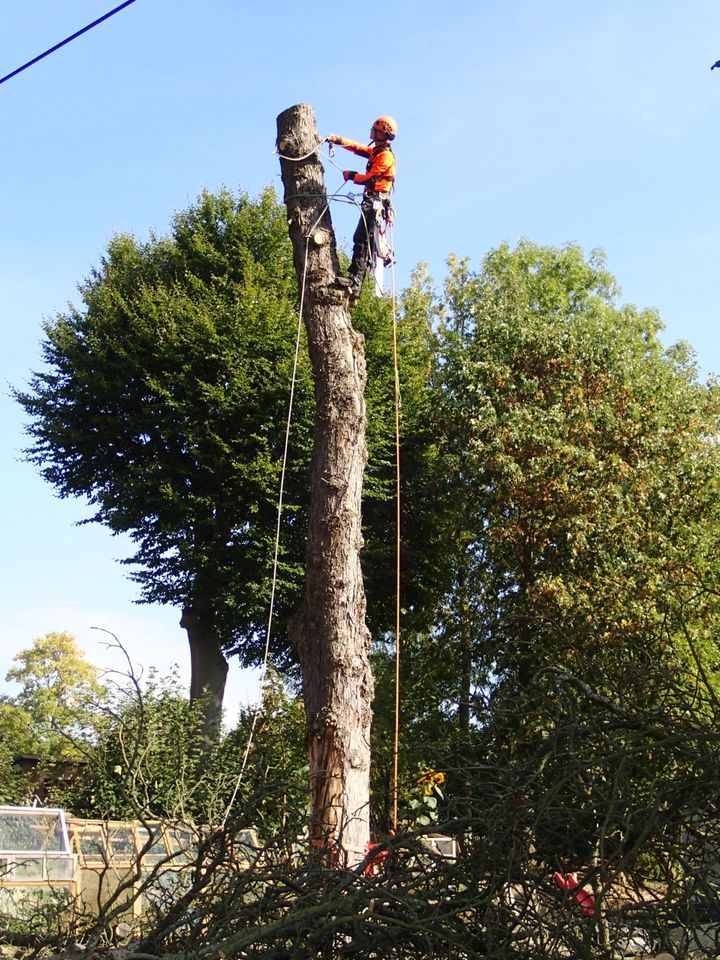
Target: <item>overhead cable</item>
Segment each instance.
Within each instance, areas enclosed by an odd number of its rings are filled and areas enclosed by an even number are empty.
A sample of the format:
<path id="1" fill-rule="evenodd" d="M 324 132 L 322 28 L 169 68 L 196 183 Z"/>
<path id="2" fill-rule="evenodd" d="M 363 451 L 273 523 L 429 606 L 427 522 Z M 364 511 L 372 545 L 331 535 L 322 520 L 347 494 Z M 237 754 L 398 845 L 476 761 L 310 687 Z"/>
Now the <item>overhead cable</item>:
<path id="1" fill-rule="evenodd" d="M 6 82 L 25 70 L 69 43 L 111 17 L 126 7 L 135 2 L 135 0 L 126 0 L 124 2 L 91 23 L 74 33 L 5 76 L 0 79 L 0 84 Z"/>

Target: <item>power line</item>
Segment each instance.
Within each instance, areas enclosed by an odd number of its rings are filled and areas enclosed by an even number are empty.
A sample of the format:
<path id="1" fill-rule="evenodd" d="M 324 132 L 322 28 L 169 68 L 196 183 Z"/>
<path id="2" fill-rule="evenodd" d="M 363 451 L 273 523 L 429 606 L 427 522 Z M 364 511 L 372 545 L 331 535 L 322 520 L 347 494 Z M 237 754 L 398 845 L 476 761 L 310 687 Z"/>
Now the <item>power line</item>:
<path id="1" fill-rule="evenodd" d="M 126 0 L 124 2 L 99 18 L 71 35 L 0 79 L 0 84 L 4 83 L 51 54 L 90 30 L 131 4 L 136 0 Z"/>

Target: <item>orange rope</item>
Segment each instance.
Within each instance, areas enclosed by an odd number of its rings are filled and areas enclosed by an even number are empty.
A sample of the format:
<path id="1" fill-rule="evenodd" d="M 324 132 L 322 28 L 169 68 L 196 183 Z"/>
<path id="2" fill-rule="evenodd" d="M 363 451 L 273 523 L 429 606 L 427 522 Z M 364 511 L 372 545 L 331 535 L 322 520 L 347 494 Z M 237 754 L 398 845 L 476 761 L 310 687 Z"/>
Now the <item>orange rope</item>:
<path id="1" fill-rule="evenodd" d="M 401 645 L 400 628 L 401 606 L 400 600 L 401 578 L 401 502 L 400 427 L 400 385 L 398 359 L 397 324 L 394 261 L 394 246 L 392 234 L 392 223 L 389 224 L 391 260 L 391 298 L 393 343 L 395 422 L 396 498 L 396 590 L 395 645 L 395 702 L 393 756 L 393 787 L 392 831 L 397 834 L 398 822 L 398 807 L 399 785 L 398 773 L 399 759 L 400 699 L 400 653 Z"/>

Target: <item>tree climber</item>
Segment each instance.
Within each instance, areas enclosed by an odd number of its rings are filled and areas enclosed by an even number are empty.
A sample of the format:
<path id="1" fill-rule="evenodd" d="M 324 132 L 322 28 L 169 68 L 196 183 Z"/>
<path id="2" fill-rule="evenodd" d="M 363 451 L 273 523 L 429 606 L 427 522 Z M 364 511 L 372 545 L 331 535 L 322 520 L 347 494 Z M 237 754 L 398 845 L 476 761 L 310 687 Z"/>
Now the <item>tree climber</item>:
<path id="1" fill-rule="evenodd" d="M 374 243 L 378 218 L 382 215 L 386 220 L 391 218 L 390 194 L 395 180 L 395 158 L 390 144 L 397 132 L 397 122 L 389 116 L 381 116 L 372 125 L 370 142 L 367 146 L 349 139 L 330 134 L 326 141 L 340 146 L 359 156 L 368 158 L 365 174 L 349 170 L 342 171 L 344 180 L 365 186 L 360 219 L 353 237 L 353 251 L 348 278 L 337 278 L 340 285 L 349 287 L 351 299 L 356 299 L 359 294 L 367 268 L 378 253 Z"/>

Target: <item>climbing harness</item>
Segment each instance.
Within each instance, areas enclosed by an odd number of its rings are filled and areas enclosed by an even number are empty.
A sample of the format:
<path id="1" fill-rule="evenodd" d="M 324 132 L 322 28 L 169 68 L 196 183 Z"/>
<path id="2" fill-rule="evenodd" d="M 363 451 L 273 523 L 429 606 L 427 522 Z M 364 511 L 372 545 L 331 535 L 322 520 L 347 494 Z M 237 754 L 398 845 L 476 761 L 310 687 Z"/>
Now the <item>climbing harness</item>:
<path id="1" fill-rule="evenodd" d="M 394 217 L 394 211 L 389 196 L 380 195 L 372 200 L 373 212 L 373 219 L 371 235 L 371 241 L 369 245 L 370 269 L 374 279 L 374 289 L 376 296 L 384 296 L 384 269 L 394 265 L 394 257 L 392 241 L 392 228 Z"/>

